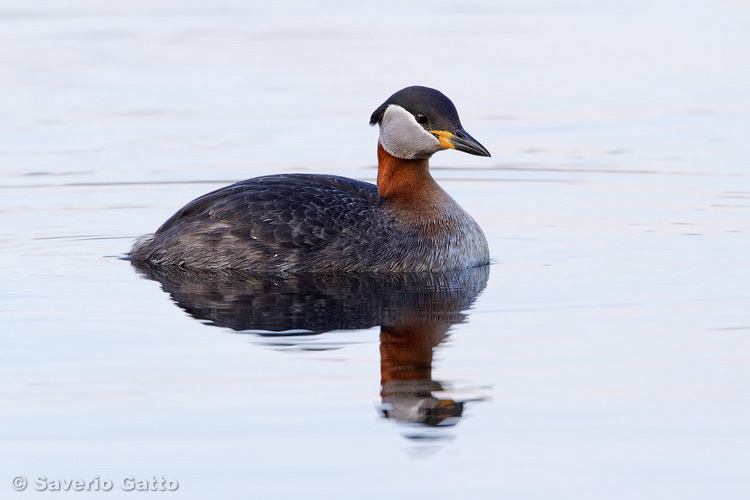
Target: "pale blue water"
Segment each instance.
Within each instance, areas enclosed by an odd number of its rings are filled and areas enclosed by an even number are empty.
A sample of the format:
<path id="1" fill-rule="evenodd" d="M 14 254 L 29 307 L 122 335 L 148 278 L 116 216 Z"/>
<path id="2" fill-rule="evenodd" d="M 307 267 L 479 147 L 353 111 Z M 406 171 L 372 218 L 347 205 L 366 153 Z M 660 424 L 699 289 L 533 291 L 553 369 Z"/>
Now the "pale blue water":
<path id="1" fill-rule="evenodd" d="M 744 2 L 638 2 L 619 7 L 600 2 L 379 2 L 361 6 L 333 2 L 113 2 L 0 2 L 0 339 L 0 497 L 133 498 L 150 494 L 120 489 L 125 477 L 177 479 L 178 491 L 157 493 L 172 498 L 283 498 L 744 499 L 750 497 L 750 266 L 750 182 L 747 132 L 750 128 L 750 9 Z M 466 402 L 459 416 L 438 429 L 382 416 L 380 327 L 339 330 L 315 336 L 273 338 L 204 324 L 179 309 L 157 282 L 143 279 L 121 257 L 136 236 L 151 231 L 191 198 L 232 181 L 277 172 L 327 172 L 374 181 L 376 130 L 366 126 L 370 114 L 390 93 L 412 83 L 437 87 L 455 101 L 466 129 L 494 154 L 490 160 L 447 151 L 433 157 L 433 175 L 485 228 L 494 261 L 486 287 L 460 323 L 454 318 L 414 338 L 438 341 L 426 390 L 432 402 Z M 37 492 L 38 477 L 114 481 L 109 492 Z M 213 299 L 220 311 L 238 290 L 222 285 Z M 11 483 L 17 475 L 28 479 L 26 491 L 14 493 Z"/>

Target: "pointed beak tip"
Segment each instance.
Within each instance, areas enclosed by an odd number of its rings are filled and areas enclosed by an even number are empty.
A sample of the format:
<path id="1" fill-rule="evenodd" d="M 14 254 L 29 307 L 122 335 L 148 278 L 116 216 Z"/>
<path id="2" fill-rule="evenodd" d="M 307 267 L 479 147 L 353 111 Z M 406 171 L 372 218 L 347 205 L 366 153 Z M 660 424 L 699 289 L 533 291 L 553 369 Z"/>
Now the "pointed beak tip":
<path id="1" fill-rule="evenodd" d="M 492 157 L 489 151 L 475 139 L 463 130 L 463 137 L 459 138 L 454 136 L 452 143 L 456 149 L 473 155 L 487 157 Z"/>
<path id="2" fill-rule="evenodd" d="M 440 141 L 440 145 L 445 149 L 452 149 L 474 155 L 478 156 L 491 157 L 490 152 L 462 128 L 460 128 L 455 132 L 440 130 L 434 130 L 428 131 L 432 134 Z"/>
<path id="3" fill-rule="evenodd" d="M 476 145 L 472 144 L 473 145 L 462 145 L 455 148 L 456 150 L 460 151 L 476 156 L 487 157 L 491 157 L 491 154 L 485 149 L 481 145 L 477 144 Z"/>

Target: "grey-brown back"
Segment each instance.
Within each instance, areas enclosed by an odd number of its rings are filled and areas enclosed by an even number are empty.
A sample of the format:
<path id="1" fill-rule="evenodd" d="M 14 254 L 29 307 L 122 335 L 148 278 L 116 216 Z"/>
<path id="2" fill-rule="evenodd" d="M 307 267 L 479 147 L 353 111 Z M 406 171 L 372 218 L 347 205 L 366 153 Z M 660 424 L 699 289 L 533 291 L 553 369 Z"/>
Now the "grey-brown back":
<path id="1" fill-rule="evenodd" d="M 422 228 L 401 217 L 388 200 L 380 196 L 375 185 L 338 176 L 297 174 L 282 174 L 250 179 L 213 191 L 189 203 L 170 218 L 153 234 L 138 240 L 130 254 L 130 259 L 165 266 L 176 266 L 195 269 L 234 269 L 259 273 L 338 272 L 354 271 L 383 272 L 433 271 L 469 267 L 486 263 L 486 243 L 476 223 L 451 200 L 457 211 L 451 234 L 425 233 Z M 479 256 L 463 255 L 468 252 L 475 252 L 476 242 L 469 249 L 454 248 L 465 241 L 479 241 Z"/>

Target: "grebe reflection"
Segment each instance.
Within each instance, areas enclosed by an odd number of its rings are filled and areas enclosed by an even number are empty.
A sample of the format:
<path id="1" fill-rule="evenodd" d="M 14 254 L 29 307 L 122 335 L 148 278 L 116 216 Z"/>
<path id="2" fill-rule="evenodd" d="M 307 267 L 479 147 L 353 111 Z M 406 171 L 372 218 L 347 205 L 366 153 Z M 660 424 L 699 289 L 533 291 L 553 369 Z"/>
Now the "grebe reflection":
<path id="1" fill-rule="evenodd" d="M 486 285 L 489 274 L 489 266 L 447 273 L 384 274 L 378 275 L 355 274 L 273 277 L 245 276 L 234 273 L 203 273 L 136 265 L 139 272 L 151 279 L 158 281 L 178 306 L 198 320 L 235 331 L 283 341 L 288 345 L 307 337 L 337 330 L 356 330 L 380 326 L 381 386 L 382 415 L 397 422 L 425 427 L 451 426 L 461 419 L 466 401 L 482 400 L 474 397 L 461 400 L 451 394 L 450 385 L 434 380 L 432 376 L 433 352 L 447 337 L 451 327 L 466 320 L 468 310 Z M 412 431 L 405 433 L 408 437 L 426 437 Z"/>

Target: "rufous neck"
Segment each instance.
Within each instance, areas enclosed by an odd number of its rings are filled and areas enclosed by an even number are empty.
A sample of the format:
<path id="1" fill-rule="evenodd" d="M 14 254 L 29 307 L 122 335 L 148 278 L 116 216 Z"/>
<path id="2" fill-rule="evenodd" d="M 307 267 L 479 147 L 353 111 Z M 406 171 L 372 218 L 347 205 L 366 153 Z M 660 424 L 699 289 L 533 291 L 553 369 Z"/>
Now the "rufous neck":
<path id="1" fill-rule="evenodd" d="M 421 197 L 428 196 L 433 192 L 440 189 L 429 172 L 429 159 L 404 159 L 393 156 L 384 149 L 378 141 L 378 169 L 377 186 L 380 195 L 387 198 L 406 201 L 415 200 Z"/>

